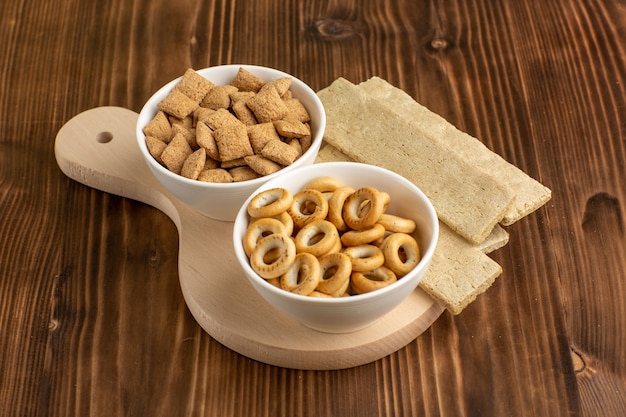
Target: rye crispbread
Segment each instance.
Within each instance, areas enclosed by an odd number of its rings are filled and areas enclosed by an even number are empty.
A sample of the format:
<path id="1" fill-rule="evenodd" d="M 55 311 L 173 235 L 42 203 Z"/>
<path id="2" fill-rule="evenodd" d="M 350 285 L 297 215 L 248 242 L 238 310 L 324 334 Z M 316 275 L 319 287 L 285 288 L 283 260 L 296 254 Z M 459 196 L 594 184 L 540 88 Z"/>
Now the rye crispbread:
<path id="1" fill-rule="evenodd" d="M 494 176 L 515 191 L 515 198 L 512 205 L 507 209 L 500 223 L 504 225 L 510 225 L 541 207 L 551 198 L 551 190 L 532 178 L 522 170 L 506 161 L 501 156 L 487 148 L 481 141 L 458 129 L 439 115 L 433 112 L 413 99 L 409 94 L 378 77 L 373 77 L 362 83 L 358 84 L 358 88 L 367 93 L 370 97 L 378 99 L 380 103 L 401 116 L 426 134 L 432 135 L 445 142 L 451 150 L 471 161 L 482 170 Z"/>
<path id="2" fill-rule="evenodd" d="M 452 313 L 457 315 L 479 295 L 488 289 L 502 272 L 501 266 L 477 248 L 467 243 L 468 242 L 440 221 L 440 227 L 438 244 L 429 267 L 419 286 L 434 299 L 441 303 Z"/>
<path id="3" fill-rule="evenodd" d="M 512 203 L 515 194 L 510 188 L 497 181 L 495 177 L 474 167 L 471 162 L 453 152 L 444 144 L 419 129 L 395 112 L 389 109 L 345 79 L 340 78 L 318 93 L 327 112 L 327 123 L 324 137 L 326 142 L 334 146 L 354 160 L 384 167 L 400 174 L 420 187 L 432 202 L 441 220 L 470 242 L 477 243 L 484 241 Z"/>

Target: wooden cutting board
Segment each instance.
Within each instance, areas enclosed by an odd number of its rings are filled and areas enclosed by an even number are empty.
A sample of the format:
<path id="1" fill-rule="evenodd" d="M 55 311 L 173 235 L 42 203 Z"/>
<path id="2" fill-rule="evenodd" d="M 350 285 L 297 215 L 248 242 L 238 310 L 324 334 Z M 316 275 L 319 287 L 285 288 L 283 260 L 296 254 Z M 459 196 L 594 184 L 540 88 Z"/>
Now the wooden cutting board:
<path id="1" fill-rule="evenodd" d="M 418 288 L 402 304 L 368 328 L 348 334 L 328 334 L 312 330 L 283 315 L 261 298 L 249 283 L 237 264 L 231 242 L 232 223 L 216 221 L 205 217 L 175 198 L 157 182 L 143 159 L 136 141 L 135 128 L 138 114 L 130 110 L 117 107 L 100 107 L 78 114 L 59 130 L 55 144 L 55 155 L 60 169 L 69 177 L 87 186 L 117 195 L 146 203 L 165 213 L 175 224 L 179 233 L 179 278 L 184 299 L 193 316 L 206 332 L 225 346 L 245 356 L 268 364 L 297 369 L 329 370 L 347 368 L 372 362 L 388 355 L 408 344 L 429 327 L 445 309 Z"/>

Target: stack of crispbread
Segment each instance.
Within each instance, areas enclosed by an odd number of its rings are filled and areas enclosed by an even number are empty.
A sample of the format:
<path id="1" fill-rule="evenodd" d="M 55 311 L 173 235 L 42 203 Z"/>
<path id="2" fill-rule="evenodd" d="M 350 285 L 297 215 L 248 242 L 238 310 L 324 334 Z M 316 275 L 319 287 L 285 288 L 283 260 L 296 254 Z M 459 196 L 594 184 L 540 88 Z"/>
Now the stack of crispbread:
<path id="1" fill-rule="evenodd" d="M 397 172 L 420 187 L 433 203 L 440 220 L 440 236 L 436 252 L 428 272 L 420 283 L 420 287 L 454 314 L 458 314 L 481 293 L 485 291 L 502 272 L 501 266 L 486 255 L 508 243 L 509 235 L 500 225 L 509 225 L 529 214 L 543 205 L 552 197 L 550 190 L 487 148 L 477 139 L 457 129 L 443 118 L 419 104 L 407 94 L 377 76 L 356 86 L 341 77 L 318 93 L 326 109 L 327 123 L 324 138 L 325 142 L 318 156 L 318 162 L 349 160 L 372 164 Z"/>

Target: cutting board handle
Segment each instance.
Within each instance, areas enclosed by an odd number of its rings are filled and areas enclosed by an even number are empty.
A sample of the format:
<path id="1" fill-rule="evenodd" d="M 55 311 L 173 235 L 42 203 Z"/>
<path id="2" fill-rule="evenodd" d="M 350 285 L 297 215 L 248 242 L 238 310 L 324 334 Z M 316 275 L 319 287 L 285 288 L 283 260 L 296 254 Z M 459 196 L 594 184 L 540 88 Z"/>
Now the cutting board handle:
<path id="1" fill-rule="evenodd" d="M 77 115 L 67 122 L 58 132 L 55 143 L 55 156 L 58 164 L 63 173 L 74 180 L 90 187 L 113 194 L 143 202 L 156 208 L 168 215 L 180 229 L 180 224 L 176 200 L 153 176 L 143 158 L 136 141 L 135 129 L 138 116 L 136 112 L 124 108 L 111 106 L 91 109 Z"/>

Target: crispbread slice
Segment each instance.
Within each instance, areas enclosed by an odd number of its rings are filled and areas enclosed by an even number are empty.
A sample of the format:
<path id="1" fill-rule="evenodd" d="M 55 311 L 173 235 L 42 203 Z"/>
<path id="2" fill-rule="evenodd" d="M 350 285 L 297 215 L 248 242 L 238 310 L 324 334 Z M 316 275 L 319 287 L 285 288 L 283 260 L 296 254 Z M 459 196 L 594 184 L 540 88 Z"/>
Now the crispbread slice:
<path id="1" fill-rule="evenodd" d="M 483 170 L 500 179 L 501 183 L 506 184 L 512 188 L 516 194 L 515 199 L 500 222 L 504 225 L 509 225 L 533 212 L 545 204 L 551 197 L 551 190 L 546 187 L 515 166 L 506 161 L 499 155 L 493 152 L 477 139 L 458 129 L 439 115 L 431 111 L 414 100 L 409 94 L 378 77 L 374 77 L 364 82 L 359 84 L 358 88 L 377 100 L 384 106 L 400 115 L 414 125 L 423 132 L 447 143 L 453 151 L 472 161 Z"/>
<path id="2" fill-rule="evenodd" d="M 419 286 L 434 299 L 441 303 L 453 314 L 458 314 L 480 294 L 489 288 L 502 271 L 501 266 L 486 255 L 482 251 L 468 243 L 440 221 L 440 227 L 438 244 L 430 265 Z"/>
<path id="3" fill-rule="evenodd" d="M 315 163 L 330 162 L 354 162 L 354 160 L 349 157 L 335 147 L 325 142 L 322 142 L 320 149 L 316 158 Z"/>
<path id="4" fill-rule="evenodd" d="M 339 78 L 328 87 L 318 92 L 327 113 L 325 140 L 356 161 L 368 163 L 395 171 L 420 187 L 433 203 L 440 219 L 458 233 L 473 243 L 480 243 L 485 240 L 513 201 L 514 195 L 513 191 L 499 182 L 492 176 L 476 168 L 468 161 L 410 123 L 343 78 Z"/>
<path id="5" fill-rule="evenodd" d="M 504 228 L 498 224 L 494 228 L 486 239 L 478 245 L 474 245 L 477 249 L 486 254 L 490 253 L 505 246 L 509 241 L 510 237 L 508 232 Z"/>

